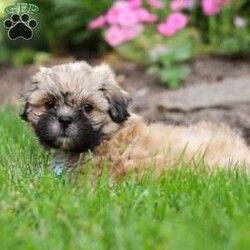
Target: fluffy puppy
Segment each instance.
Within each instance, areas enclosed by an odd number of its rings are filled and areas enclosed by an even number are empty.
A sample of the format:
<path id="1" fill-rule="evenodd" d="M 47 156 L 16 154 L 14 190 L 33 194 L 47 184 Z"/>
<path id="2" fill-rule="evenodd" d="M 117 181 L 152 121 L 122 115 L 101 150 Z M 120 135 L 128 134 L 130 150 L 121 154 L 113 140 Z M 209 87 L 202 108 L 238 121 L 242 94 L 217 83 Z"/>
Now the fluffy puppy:
<path id="1" fill-rule="evenodd" d="M 118 86 L 114 74 L 108 65 L 104 64 L 93 67 L 85 62 L 76 62 L 47 68 L 42 68 L 31 80 L 29 89 L 24 93 L 25 107 L 22 116 L 31 126 L 40 142 L 47 149 L 52 149 L 54 156 L 52 163 L 52 169 L 58 173 L 58 166 L 63 166 L 68 171 L 73 170 L 77 164 L 91 155 L 94 167 L 99 174 L 102 170 L 103 162 L 107 160 L 108 170 L 112 176 L 116 177 L 132 171 L 141 172 L 146 168 L 152 167 L 158 176 L 162 171 L 180 161 L 188 163 L 202 159 L 211 168 L 219 167 L 230 168 L 243 165 L 248 167 L 250 162 L 250 153 L 248 148 L 241 137 L 225 126 L 218 126 L 211 123 L 204 122 L 188 127 L 171 126 L 158 123 L 147 125 L 140 116 L 128 113 L 128 105 L 130 101 L 129 95 Z"/>

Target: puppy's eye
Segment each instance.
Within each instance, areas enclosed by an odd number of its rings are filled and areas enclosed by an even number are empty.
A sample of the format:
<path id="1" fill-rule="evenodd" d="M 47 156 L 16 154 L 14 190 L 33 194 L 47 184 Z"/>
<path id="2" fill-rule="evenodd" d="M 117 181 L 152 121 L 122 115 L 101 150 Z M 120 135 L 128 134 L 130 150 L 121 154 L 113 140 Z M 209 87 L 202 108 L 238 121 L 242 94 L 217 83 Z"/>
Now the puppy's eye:
<path id="1" fill-rule="evenodd" d="M 56 101 L 52 100 L 45 103 L 46 110 L 47 109 L 51 109 L 55 107 L 55 102 Z"/>
<path id="2" fill-rule="evenodd" d="M 85 112 L 88 113 L 92 112 L 94 108 L 91 104 L 83 104 L 83 106 L 82 107 Z"/>

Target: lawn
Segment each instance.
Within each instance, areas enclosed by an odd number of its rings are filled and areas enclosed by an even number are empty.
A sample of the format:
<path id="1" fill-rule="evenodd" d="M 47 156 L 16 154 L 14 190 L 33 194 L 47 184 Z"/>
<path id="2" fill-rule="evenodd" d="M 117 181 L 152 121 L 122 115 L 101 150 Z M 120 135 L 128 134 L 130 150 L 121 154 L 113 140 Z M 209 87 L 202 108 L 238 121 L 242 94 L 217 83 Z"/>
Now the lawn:
<path id="1" fill-rule="evenodd" d="M 132 175 L 126 180 L 112 187 L 107 184 L 107 177 L 103 176 L 95 187 L 89 188 L 87 175 L 81 176 L 77 179 L 57 178 L 47 170 L 49 156 L 42 151 L 35 139 L 16 113 L 1 109 L 0 114 L 0 242 L 1 249 L 68 249 L 186 249 L 250 249 L 250 185 L 249 178 L 244 173 L 236 172 L 227 173 L 220 171 L 212 175 L 184 167 L 168 174 L 155 182 L 149 177 L 139 183 Z"/>

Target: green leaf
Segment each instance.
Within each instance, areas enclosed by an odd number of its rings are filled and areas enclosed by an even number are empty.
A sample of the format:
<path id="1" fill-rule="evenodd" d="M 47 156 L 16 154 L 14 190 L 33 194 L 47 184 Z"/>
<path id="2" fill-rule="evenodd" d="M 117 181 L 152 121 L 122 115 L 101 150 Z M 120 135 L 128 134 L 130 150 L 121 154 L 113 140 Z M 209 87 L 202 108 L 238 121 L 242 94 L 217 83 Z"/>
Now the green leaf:
<path id="1" fill-rule="evenodd" d="M 161 72 L 161 79 L 164 84 L 169 87 L 172 88 L 178 87 L 183 79 L 185 79 L 185 77 L 187 77 L 190 72 L 190 68 L 188 66 L 182 65 L 181 66 L 177 66 L 166 69 Z"/>
<path id="2" fill-rule="evenodd" d="M 183 44 L 183 46 L 179 48 L 176 49 L 173 54 L 174 56 L 174 60 L 179 62 L 187 60 L 191 58 L 192 56 L 192 44 L 188 43 L 187 44 Z"/>
<path id="3" fill-rule="evenodd" d="M 161 71 L 159 67 L 155 65 L 153 66 L 152 66 L 147 69 L 147 73 L 153 75 L 155 75 L 158 74 L 156 75 L 160 74 L 160 70 Z"/>

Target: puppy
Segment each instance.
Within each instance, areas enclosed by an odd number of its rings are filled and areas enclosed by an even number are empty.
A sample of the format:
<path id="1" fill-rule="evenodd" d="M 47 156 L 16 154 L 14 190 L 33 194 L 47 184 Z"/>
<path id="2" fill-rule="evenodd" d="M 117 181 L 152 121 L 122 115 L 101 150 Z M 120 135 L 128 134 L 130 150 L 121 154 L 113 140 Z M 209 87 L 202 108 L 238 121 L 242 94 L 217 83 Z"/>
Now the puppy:
<path id="1" fill-rule="evenodd" d="M 111 176 L 115 177 L 122 176 L 131 171 L 141 172 L 147 168 L 153 167 L 156 176 L 160 175 L 164 169 L 173 166 L 179 162 L 190 163 L 196 163 L 201 159 L 211 168 L 231 168 L 237 166 L 249 167 L 250 159 L 250 153 L 248 148 L 241 137 L 224 125 L 218 126 L 211 123 L 204 122 L 188 127 L 171 126 L 158 123 L 147 125 L 140 116 L 128 113 L 128 106 L 130 102 L 129 95 L 118 86 L 114 74 L 108 65 L 104 64 L 93 67 L 85 62 L 77 62 L 46 68 L 42 68 L 31 80 L 29 89 L 24 94 L 25 107 L 21 117 L 30 124 L 40 142 L 45 148 L 53 151 L 52 169 L 56 174 L 60 174 L 63 168 L 67 171 L 71 171 L 80 163 L 91 156 L 96 173 L 101 174 L 103 162 L 107 162 L 108 170 Z"/>

